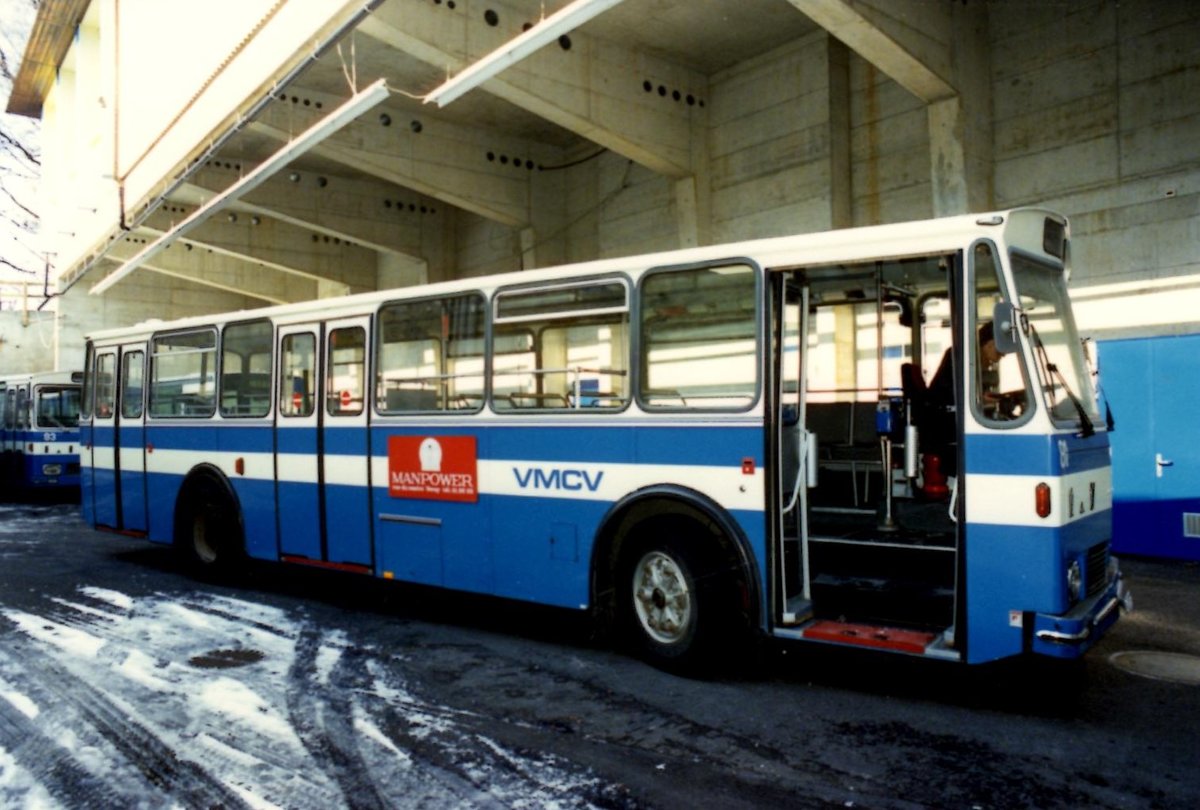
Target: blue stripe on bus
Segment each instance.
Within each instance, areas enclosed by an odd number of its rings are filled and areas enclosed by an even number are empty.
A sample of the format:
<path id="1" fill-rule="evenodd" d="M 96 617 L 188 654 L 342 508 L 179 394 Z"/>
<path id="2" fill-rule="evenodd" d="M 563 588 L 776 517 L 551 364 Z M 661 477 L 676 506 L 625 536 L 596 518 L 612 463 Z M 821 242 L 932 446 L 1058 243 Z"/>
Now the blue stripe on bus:
<path id="1" fill-rule="evenodd" d="M 404 435 L 477 435 L 481 442 L 479 453 L 481 458 L 558 462 L 585 460 L 596 463 L 688 464 L 710 466 L 739 465 L 744 458 L 751 458 L 761 466 L 763 451 L 763 428 L 759 426 L 726 426 L 711 428 L 705 425 L 677 425 L 625 427 L 584 427 L 482 426 L 478 429 L 443 429 L 426 424 L 416 429 L 396 425 L 376 426 L 372 432 L 372 452 L 378 456 L 387 456 L 388 437 Z"/>
<path id="2" fill-rule="evenodd" d="M 1055 476 L 1109 467 L 1110 461 L 1108 438 L 1103 432 L 1084 439 L 1072 434 L 1050 435 L 1030 435 L 996 432 L 984 434 L 968 434 L 965 438 L 967 472 L 978 474 L 1038 475 Z M 1064 455 L 1061 451 L 1059 442 L 1065 442 L 1067 464 L 1063 465 Z"/>
<path id="3" fill-rule="evenodd" d="M 274 428 L 271 424 L 242 426 L 237 429 L 221 429 L 224 425 L 210 424 L 192 426 L 156 425 L 151 422 L 146 425 L 146 442 L 157 449 L 186 450 L 213 449 L 231 452 L 271 452 L 274 446 Z M 97 437 L 96 444 L 100 446 L 111 445 L 111 430 L 106 437 Z"/>

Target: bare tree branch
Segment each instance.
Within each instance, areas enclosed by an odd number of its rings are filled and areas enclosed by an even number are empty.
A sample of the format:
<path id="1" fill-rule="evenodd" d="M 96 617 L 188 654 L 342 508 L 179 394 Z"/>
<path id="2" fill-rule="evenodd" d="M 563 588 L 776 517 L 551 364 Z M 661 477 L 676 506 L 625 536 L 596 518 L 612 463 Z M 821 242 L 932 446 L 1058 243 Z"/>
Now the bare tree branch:
<path id="1" fill-rule="evenodd" d="M 10 135 L 2 129 L 0 129 L 0 142 L 3 142 L 7 147 L 16 151 L 29 162 L 36 166 L 40 166 L 40 158 L 21 142 Z"/>
<path id="2" fill-rule="evenodd" d="M 39 220 L 39 215 L 25 205 L 12 194 L 3 182 L 3 177 L 0 177 L 0 189 L 8 198 L 14 204 L 28 215 L 31 219 L 35 221 Z M 31 230 L 27 223 L 16 223 L 25 230 Z"/>

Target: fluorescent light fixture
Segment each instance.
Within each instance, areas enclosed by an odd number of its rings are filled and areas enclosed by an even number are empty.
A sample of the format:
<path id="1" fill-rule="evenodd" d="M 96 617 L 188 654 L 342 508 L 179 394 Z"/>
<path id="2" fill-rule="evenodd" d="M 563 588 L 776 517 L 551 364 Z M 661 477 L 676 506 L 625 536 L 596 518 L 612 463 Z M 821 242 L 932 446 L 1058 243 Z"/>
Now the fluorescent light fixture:
<path id="1" fill-rule="evenodd" d="M 385 79 L 380 79 L 350 98 L 339 107 L 288 143 L 238 182 L 214 197 L 174 228 L 164 234 L 88 290 L 91 295 L 101 294 L 164 249 L 172 242 L 201 224 L 214 214 L 260 185 L 294 159 L 314 147 L 351 122 L 364 112 L 389 97 Z"/>
<path id="2" fill-rule="evenodd" d="M 612 7 L 617 5 L 623 0 L 575 0 L 499 48 L 474 63 L 426 95 L 422 101 L 443 107 L 539 49 Z"/>

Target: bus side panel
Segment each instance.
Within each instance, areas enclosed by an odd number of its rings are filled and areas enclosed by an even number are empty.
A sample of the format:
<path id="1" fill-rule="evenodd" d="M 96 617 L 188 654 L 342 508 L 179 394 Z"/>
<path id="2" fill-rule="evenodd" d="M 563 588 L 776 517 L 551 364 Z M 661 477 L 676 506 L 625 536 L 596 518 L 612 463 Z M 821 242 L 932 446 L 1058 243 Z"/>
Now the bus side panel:
<path id="1" fill-rule="evenodd" d="M 492 517 L 488 496 L 477 490 L 475 499 L 458 500 L 393 496 L 389 486 L 389 439 L 393 437 L 451 439 L 470 436 L 475 439 L 477 486 L 483 488 L 480 460 L 486 456 L 490 433 L 486 431 L 438 425 L 412 426 L 383 425 L 372 428 L 373 478 L 373 500 L 377 569 L 381 575 L 406 581 L 489 594 L 495 593 Z M 394 460 L 400 470 L 414 470 L 420 467 L 420 457 L 404 458 L 399 456 Z M 404 446 L 411 452 L 412 442 Z"/>
<path id="2" fill-rule="evenodd" d="M 609 502 L 547 498 L 495 496 L 489 499 L 492 513 L 496 546 L 496 591 L 497 595 L 570 608 L 586 608 L 589 604 L 589 566 L 594 537 L 601 521 L 611 505 Z"/>
<path id="3" fill-rule="evenodd" d="M 102 426 L 93 426 L 93 483 L 94 487 L 93 520 L 94 525 L 117 527 L 118 523 L 115 465 L 114 429 L 110 423 Z"/>
<path id="4" fill-rule="evenodd" d="M 626 491 L 624 482 L 617 480 L 609 465 L 633 463 L 636 455 L 636 430 L 616 424 L 610 427 L 559 425 L 544 428 L 510 427 L 492 429 L 488 451 L 493 480 L 487 483 L 495 546 L 496 594 L 569 608 L 583 608 L 589 605 L 590 566 L 594 540 L 602 519 Z"/>
<path id="5" fill-rule="evenodd" d="M 277 560 L 274 471 L 274 439 L 272 425 L 239 424 L 235 427 L 226 422 L 224 427 L 215 430 L 220 451 L 220 467 L 229 481 L 237 497 L 243 520 L 245 551 L 252 559 Z M 238 459 L 242 461 L 242 472 L 238 472 Z"/>
<path id="6" fill-rule="evenodd" d="M 275 487 L 271 479 L 230 476 L 230 482 L 236 494 L 241 507 L 244 524 L 245 552 L 252 558 L 263 560 L 279 560 L 276 539 L 275 504 Z"/>

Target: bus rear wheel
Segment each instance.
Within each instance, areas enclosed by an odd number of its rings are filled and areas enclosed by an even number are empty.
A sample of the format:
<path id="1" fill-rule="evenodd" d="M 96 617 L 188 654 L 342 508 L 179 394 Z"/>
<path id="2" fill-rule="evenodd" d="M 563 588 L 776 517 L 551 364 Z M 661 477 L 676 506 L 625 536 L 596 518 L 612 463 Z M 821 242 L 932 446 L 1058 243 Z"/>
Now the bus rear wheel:
<path id="1" fill-rule="evenodd" d="M 699 673 L 708 667 L 720 624 L 717 620 L 721 606 L 719 579 L 708 571 L 700 554 L 673 539 L 663 538 L 644 543 L 627 555 L 620 574 L 622 584 L 620 596 L 625 636 L 639 655 L 650 663 L 668 671 Z"/>

